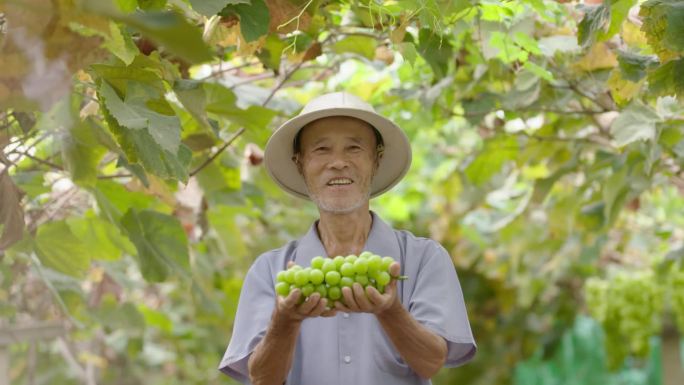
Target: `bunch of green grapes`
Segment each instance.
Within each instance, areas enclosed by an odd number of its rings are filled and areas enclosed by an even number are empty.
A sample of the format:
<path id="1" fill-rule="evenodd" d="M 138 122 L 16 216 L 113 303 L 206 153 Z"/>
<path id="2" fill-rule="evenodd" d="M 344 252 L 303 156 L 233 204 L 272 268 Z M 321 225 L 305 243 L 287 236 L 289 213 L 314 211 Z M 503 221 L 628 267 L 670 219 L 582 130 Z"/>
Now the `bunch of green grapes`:
<path id="1" fill-rule="evenodd" d="M 616 368 L 620 366 L 627 355 L 632 354 L 639 357 L 645 357 L 649 351 L 649 341 L 651 336 L 659 334 L 661 327 L 661 319 L 663 307 L 663 290 L 652 271 L 644 271 L 632 272 L 622 271 L 605 280 L 594 278 L 589 279 L 585 286 L 585 293 L 586 301 L 590 314 L 600 322 L 605 333 L 605 345 L 608 356 L 610 368 Z"/>
<path id="2" fill-rule="evenodd" d="M 275 289 L 276 293 L 281 296 L 286 296 L 296 289 L 301 289 L 302 298 L 307 298 L 315 293 L 319 293 L 322 298 L 327 298 L 329 307 L 337 300 L 343 301 L 341 289 L 345 287 L 351 287 L 356 281 L 364 287 L 373 285 L 380 293 L 384 293 L 385 286 L 390 283 L 392 278 L 405 279 L 405 277 L 391 277 L 389 267 L 395 260 L 391 257 L 381 257 L 365 250 L 360 255 L 338 256 L 334 258 L 314 257 L 311 261 L 310 267 L 295 265 L 277 274 Z"/>
<path id="3" fill-rule="evenodd" d="M 669 286 L 670 302 L 672 310 L 675 316 L 677 325 L 680 333 L 684 335 L 684 269 L 675 266 L 669 274 Z"/>

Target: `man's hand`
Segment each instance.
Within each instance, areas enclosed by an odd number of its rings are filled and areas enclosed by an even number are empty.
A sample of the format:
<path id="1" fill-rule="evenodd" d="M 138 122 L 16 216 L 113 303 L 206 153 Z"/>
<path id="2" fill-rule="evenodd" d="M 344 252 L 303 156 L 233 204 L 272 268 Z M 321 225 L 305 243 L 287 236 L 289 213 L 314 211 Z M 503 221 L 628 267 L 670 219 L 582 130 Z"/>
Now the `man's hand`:
<path id="1" fill-rule="evenodd" d="M 335 307 L 338 311 L 349 312 L 362 312 L 379 314 L 385 311 L 401 305 L 398 299 L 397 290 L 397 280 L 393 278 L 390 283 L 386 287 L 383 295 L 378 290 L 371 286 L 364 288 L 359 283 L 355 283 L 350 287 L 342 287 L 342 293 L 344 300 L 344 304 L 339 301 L 335 301 Z M 392 277 L 396 277 L 400 274 L 401 269 L 399 262 L 395 262 L 390 265 L 389 272 Z"/>
<path id="2" fill-rule="evenodd" d="M 277 295 L 276 304 L 276 311 L 274 316 L 286 322 L 300 322 L 306 318 L 319 316 L 328 317 L 336 316 L 336 309 L 327 309 L 327 298 L 321 298 L 320 293 L 314 293 L 303 302 L 301 302 L 302 293 L 300 289 L 295 289 L 286 297 Z M 288 264 L 288 268 L 294 264 L 291 260 Z"/>
<path id="3" fill-rule="evenodd" d="M 276 312 L 275 316 L 285 321 L 298 322 L 310 317 L 316 317 L 320 316 L 327 317 L 333 317 L 336 313 L 336 309 L 327 309 L 327 298 L 321 298 L 320 293 L 314 293 L 303 302 L 299 303 L 302 295 L 300 289 L 294 289 L 287 297 L 277 296 Z"/>

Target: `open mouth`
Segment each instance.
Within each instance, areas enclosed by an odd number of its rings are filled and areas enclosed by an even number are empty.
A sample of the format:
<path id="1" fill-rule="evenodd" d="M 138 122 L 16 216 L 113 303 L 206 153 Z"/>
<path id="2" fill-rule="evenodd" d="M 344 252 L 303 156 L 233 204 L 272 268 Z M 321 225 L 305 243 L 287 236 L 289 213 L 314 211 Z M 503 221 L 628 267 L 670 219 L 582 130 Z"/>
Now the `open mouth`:
<path id="1" fill-rule="evenodd" d="M 327 186 L 337 187 L 341 187 L 349 185 L 351 185 L 354 181 L 348 178 L 332 178 L 327 184 Z"/>

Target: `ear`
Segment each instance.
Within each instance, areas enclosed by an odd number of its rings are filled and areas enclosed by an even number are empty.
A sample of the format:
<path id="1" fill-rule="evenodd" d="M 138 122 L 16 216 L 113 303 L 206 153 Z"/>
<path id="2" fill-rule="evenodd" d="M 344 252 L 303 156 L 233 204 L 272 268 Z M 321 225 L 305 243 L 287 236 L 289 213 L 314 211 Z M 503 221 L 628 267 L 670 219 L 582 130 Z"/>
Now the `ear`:
<path id="1" fill-rule="evenodd" d="M 303 175 L 302 163 L 301 163 L 299 154 L 294 154 L 291 159 L 295 164 L 300 175 L 304 176 Z"/>

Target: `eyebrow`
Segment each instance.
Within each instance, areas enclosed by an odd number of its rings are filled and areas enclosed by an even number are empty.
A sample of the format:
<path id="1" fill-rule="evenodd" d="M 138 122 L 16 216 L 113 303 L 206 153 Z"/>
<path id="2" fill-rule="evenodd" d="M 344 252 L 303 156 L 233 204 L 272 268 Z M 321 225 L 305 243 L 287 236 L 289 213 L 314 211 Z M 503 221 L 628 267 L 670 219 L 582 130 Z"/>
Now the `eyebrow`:
<path id="1" fill-rule="evenodd" d="M 347 137 L 344 139 L 349 139 L 356 143 L 362 144 L 361 143 L 363 142 L 361 137 L 357 136 L 353 136 L 351 137 Z M 314 145 L 314 146 L 319 144 L 324 141 L 329 139 L 329 137 L 323 137 L 311 144 Z"/>

